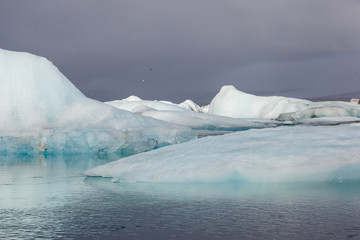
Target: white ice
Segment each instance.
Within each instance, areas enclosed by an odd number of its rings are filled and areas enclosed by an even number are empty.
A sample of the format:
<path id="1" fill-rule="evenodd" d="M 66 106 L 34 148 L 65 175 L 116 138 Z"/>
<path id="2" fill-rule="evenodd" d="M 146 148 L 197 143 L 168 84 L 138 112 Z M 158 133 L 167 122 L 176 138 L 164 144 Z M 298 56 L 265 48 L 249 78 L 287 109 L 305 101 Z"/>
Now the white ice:
<path id="1" fill-rule="evenodd" d="M 307 182 L 322 181 L 329 182 L 356 181 L 360 180 L 360 151 L 358 139 L 360 132 L 360 125 L 353 124 L 328 127 L 316 127 L 302 126 L 256 129 L 219 136 L 208 137 L 177 145 L 170 146 L 118 160 L 89 170 L 84 173 L 89 176 L 95 176 L 110 177 L 119 182 L 210 182 L 233 181 L 256 182 Z"/>
<path id="2" fill-rule="evenodd" d="M 120 109 L 126 110 L 135 113 L 174 124 L 190 127 L 190 128 L 195 129 L 199 136 L 208 135 L 227 133 L 233 131 L 247 130 L 253 128 L 259 128 L 274 127 L 280 124 L 279 122 L 269 120 L 265 121 L 262 121 L 254 119 L 243 119 L 233 118 L 210 114 L 203 113 L 203 109 L 192 101 L 190 99 L 178 104 L 166 101 L 147 100 L 143 100 L 136 96 L 131 96 L 125 99 L 112 101 L 106 103 Z"/>
<path id="3" fill-rule="evenodd" d="M 233 86 L 227 85 L 222 87 L 220 91 L 212 100 L 209 106 L 209 113 L 224 116 L 238 118 L 275 118 L 279 116 L 279 114 L 287 112 L 293 112 L 311 105 L 312 102 L 310 101 L 300 99 L 281 97 L 277 96 L 263 97 L 245 93 L 238 90 Z"/>
<path id="4" fill-rule="evenodd" d="M 265 97 L 253 95 L 242 92 L 231 86 L 223 86 L 218 94 L 214 97 L 209 106 L 209 113 L 219 115 L 238 118 L 275 118 L 280 121 L 291 121 L 296 122 L 304 119 L 326 117 L 360 117 L 360 106 L 349 102 L 337 101 L 313 102 L 307 100 L 274 96 Z"/>
<path id="5" fill-rule="evenodd" d="M 306 108 L 302 109 L 292 112 L 284 113 L 280 114 L 277 120 L 282 121 L 289 121 L 298 122 L 305 119 L 319 118 L 328 117 L 336 118 L 349 117 L 360 118 L 360 105 L 356 105 L 351 103 L 339 102 L 318 102 L 320 103 L 315 103 L 311 105 L 311 107 Z"/>
<path id="6" fill-rule="evenodd" d="M 214 131 L 218 130 L 233 131 L 237 131 L 246 130 L 254 128 L 259 128 L 274 127 L 280 124 L 278 122 L 269 120 L 265 121 L 261 121 L 260 119 L 242 119 L 225 117 L 211 114 L 201 113 L 189 111 L 185 112 L 171 111 L 152 111 L 148 110 L 141 113 L 141 115 L 151 117 L 160 120 L 175 124 L 186 126 L 191 128 L 195 130 L 210 130 Z"/>
<path id="7" fill-rule="evenodd" d="M 150 110 L 171 111 L 188 111 L 188 108 L 182 107 L 168 101 L 157 101 L 143 100 L 136 96 L 131 96 L 129 97 L 121 100 L 117 100 L 105 102 L 106 104 L 110 105 L 119 109 L 125 110 L 133 112 L 140 112 L 144 110 Z"/>
<path id="8" fill-rule="evenodd" d="M 114 152 L 127 155 L 155 148 L 161 146 L 190 140 L 196 137 L 195 133 L 189 128 L 174 125 L 121 110 L 95 100 L 86 97 L 47 59 L 27 53 L 9 51 L 0 49 L 0 154 L 25 154 L 42 153 L 46 154 L 61 153 L 72 153 L 93 152 L 105 154 Z"/>

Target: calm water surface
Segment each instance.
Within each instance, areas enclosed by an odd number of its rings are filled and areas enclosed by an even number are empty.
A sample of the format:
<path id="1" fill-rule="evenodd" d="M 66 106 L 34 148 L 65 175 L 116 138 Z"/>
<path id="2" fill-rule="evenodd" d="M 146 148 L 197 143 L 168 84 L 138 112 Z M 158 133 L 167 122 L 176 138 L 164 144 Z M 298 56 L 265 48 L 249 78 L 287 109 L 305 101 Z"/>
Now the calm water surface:
<path id="1" fill-rule="evenodd" d="M 296 184 L 247 184 L 233 183 L 211 184 L 154 184 L 138 183 L 134 184 L 112 183 L 110 179 L 94 178 L 87 178 L 82 175 L 83 170 L 110 161 L 83 156 L 69 158 L 0 158 L 0 239 L 360 239 L 360 184 L 334 184 L 328 183 Z"/>

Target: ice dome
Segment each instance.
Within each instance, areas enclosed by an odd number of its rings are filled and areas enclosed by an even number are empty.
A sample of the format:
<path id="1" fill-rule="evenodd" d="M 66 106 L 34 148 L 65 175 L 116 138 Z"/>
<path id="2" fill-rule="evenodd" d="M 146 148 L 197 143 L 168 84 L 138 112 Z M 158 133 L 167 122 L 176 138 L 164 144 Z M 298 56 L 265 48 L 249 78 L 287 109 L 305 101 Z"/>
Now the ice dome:
<path id="1" fill-rule="evenodd" d="M 327 127 L 300 126 L 256 129 L 224 135 L 203 138 L 177 145 L 174 145 L 124 158 L 117 161 L 96 167 L 85 172 L 89 176 L 113 177 L 115 181 L 122 182 L 221 182 L 225 181 L 256 182 L 327 182 L 360 181 L 360 150 L 358 140 L 360 125 L 353 124 Z"/>
<path id="2" fill-rule="evenodd" d="M 306 100 L 276 96 L 263 97 L 245 93 L 238 90 L 233 86 L 228 85 L 222 87 L 220 91 L 212 100 L 209 106 L 209 113 L 219 115 L 230 117 L 239 118 L 274 118 L 278 117 L 280 113 L 293 112 L 311 105 L 312 102 Z"/>
<path id="3" fill-rule="evenodd" d="M 0 48 L 0 154 L 17 153 L 21 154 L 44 153 L 48 154 L 55 153 L 73 153 L 92 152 L 128 154 L 144 151 L 165 145 L 182 142 L 195 138 L 195 133 L 189 128 L 173 125 L 150 118 L 144 117 L 120 110 L 95 100 L 86 97 L 47 59 L 27 53 L 8 51 Z"/>

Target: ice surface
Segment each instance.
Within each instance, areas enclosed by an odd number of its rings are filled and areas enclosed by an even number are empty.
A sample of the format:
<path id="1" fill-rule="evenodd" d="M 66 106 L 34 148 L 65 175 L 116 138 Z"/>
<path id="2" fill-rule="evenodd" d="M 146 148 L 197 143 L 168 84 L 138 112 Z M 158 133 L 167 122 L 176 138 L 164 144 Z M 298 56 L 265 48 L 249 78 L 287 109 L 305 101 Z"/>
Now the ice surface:
<path id="1" fill-rule="evenodd" d="M 134 96 L 131 96 L 127 98 L 122 100 L 117 100 L 106 102 L 105 103 L 109 105 L 113 106 L 119 109 L 125 110 L 133 112 L 141 112 L 140 109 L 148 110 L 149 109 L 164 111 L 187 111 L 190 109 L 182 107 L 167 101 L 158 101 L 142 100 L 138 97 Z"/>
<path id="2" fill-rule="evenodd" d="M 352 117 L 319 117 L 317 118 L 308 118 L 299 120 L 294 122 L 294 124 L 299 124 L 315 126 L 328 126 L 344 124 L 349 124 L 360 123 L 360 118 Z"/>
<path id="3" fill-rule="evenodd" d="M 196 112 L 203 112 L 203 111 L 202 107 L 201 107 L 195 103 L 191 100 L 188 99 L 183 102 L 179 104 L 178 105 L 189 110 Z"/>
<path id="4" fill-rule="evenodd" d="M 277 120 L 282 121 L 290 121 L 297 122 L 301 120 L 306 119 L 326 117 L 351 117 L 360 118 L 360 107 L 350 103 L 345 104 L 341 104 L 332 103 L 332 106 L 328 106 L 328 101 L 323 103 L 319 103 L 315 104 L 311 107 L 299 110 L 295 112 L 285 113 L 280 114 Z"/>
<path id="5" fill-rule="evenodd" d="M 281 97 L 277 96 L 265 97 L 258 96 L 245 93 L 238 90 L 233 86 L 223 86 L 218 94 L 214 97 L 209 106 L 209 113 L 219 115 L 230 117 L 241 118 L 274 118 L 278 117 L 280 113 L 289 112 L 293 112 L 311 105 L 312 102 L 306 100 L 291 98 Z"/>
<path id="6" fill-rule="evenodd" d="M 86 97 L 49 61 L 44 58 L 27 53 L 15 52 L 0 49 L 0 154 L 36 154 L 73 153 L 93 152 L 98 154 L 117 153 L 121 155 L 126 155 L 151 149 L 170 144 L 186 141 L 197 137 L 191 129 L 166 123 L 150 118 L 144 117 L 114 108 L 108 105 Z"/>
<path id="7" fill-rule="evenodd" d="M 261 129 L 256 129 L 219 136 L 203 138 L 178 145 L 174 145 L 129 157 L 88 170 L 84 174 L 91 176 L 111 177 L 120 182 L 132 182 L 136 181 L 151 182 L 210 182 L 233 181 L 256 182 L 295 182 L 334 181 L 338 182 L 345 181 L 360 181 L 360 161 L 359 157 L 360 151 L 358 139 L 360 132 L 360 125 L 339 125 L 341 126 L 321 127 L 298 126 Z"/>
<path id="8" fill-rule="evenodd" d="M 167 122 L 190 127 L 196 130 L 218 130 L 237 131 L 246 130 L 254 128 L 259 128 L 274 127 L 279 125 L 281 123 L 274 121 L 258 121 L 255 119 L 242 119 L 232 118 L 209 114 L 187 111 L 189 112 L 163 111 L 144 111 L 141 115 L 150 117 Z"/>
<path id="9" fill-rule="evenodd" d="M 257 96 L 245 93 L 238 90 L 232 86 L 223 86 L 219 92 L 210 103 L 208 112 L 213 114 L 238 118 L 275 118 L 280 121 L 290 121 L 297 122 L 304 119 L 328 117 L 360 117 L 360 106 L 351 103 L 339 101 L 334 101 L 314 102 L 301 99 L 281 97 L 277 96 L 265 97 Z"/>
<path id="10" fill-rule="evenodd" d="M 203 135 L 204 130 L 208 130 L 204 135 L 211 135 L 220 133 L 227 133 L 233 131 L 237 131 L 246 130 L 254 128 L 260 128 L 273 127 L 283 125 L 280 122 L 269 120 L 264 121 L 260 119 L 239 119 L 203 113 L 203 108 L 196 104 L 191 100 L 187 100 L 179 104 L 175 104 L 167 101 L 143 100 L 136 96 L 131 96 L 125 99 L 106 102 L 106 103 L 120 109 L 126 110 L 135 113 L 174 124 L 186 126 L 196 130 L 198 134 Z"/>

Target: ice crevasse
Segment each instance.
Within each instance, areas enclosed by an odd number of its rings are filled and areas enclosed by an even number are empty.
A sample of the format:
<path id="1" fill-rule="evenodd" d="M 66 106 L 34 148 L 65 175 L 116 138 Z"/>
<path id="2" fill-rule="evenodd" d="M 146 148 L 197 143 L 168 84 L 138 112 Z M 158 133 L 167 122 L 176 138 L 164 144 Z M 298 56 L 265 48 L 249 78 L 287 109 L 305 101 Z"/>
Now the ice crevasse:
<path id="1" fill-rule="evenodd" d="M 99 153 L 103 154 L 110 153 L 117 153 L 121 155 L 127 155 L 148 150 L 162 146 L 186 141 L 196 138 L 195 134 L 191 129 L 170 124 L 150 118 L 144 117 L 121 110 L 87 97 L 83 94 L 47 59 L 32 54 L 21 52 L 16 52 L 0 49 L 0 155 L 15 154 L 46 154 Z"/>

